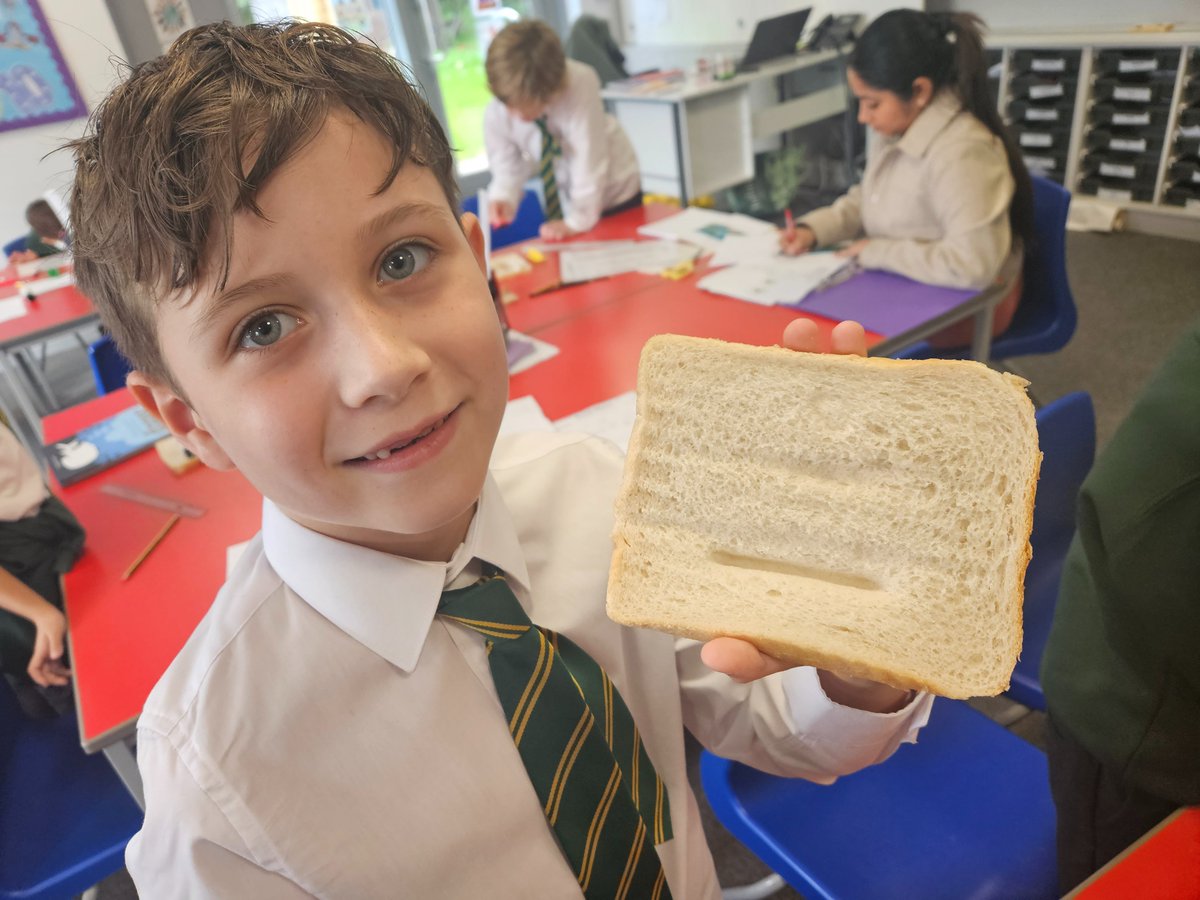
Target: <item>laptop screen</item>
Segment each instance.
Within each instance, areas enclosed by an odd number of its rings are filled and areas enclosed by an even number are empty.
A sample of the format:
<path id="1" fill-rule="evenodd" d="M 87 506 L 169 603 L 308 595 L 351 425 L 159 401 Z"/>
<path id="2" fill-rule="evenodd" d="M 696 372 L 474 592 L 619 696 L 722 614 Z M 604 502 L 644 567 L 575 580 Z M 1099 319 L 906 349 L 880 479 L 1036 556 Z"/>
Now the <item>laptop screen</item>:
<path id="1" fill-rule="evenodd" d="M 770 60 L 794 54 L 812 8 L 806 8 L 758 22 L 746 53 L 738 67 L 738 71 L 746 71 Z"/>

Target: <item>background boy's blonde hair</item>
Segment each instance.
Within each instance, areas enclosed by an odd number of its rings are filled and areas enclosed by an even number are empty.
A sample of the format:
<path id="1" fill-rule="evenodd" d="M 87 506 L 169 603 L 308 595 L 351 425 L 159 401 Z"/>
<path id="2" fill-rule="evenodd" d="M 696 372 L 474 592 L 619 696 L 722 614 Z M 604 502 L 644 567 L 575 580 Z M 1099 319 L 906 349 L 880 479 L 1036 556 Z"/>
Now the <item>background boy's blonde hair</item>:
<path id="1" fill-rule="evenodd" d="M 485 65 L 489 86 L 493 94 L 504 104 L 543 103 L 548 101 L 563 87 L 566 76 L 566 57 L 560 40 L 555 32 L 545 22 L 538 20 L 524 20 L 510 24 L 497 34 L 489 46 Z"/>
<path id="2" fill-rule="evenodd" d="M 377 190 L 386 190 L 407 160 L 432 170 L 452 210 L 457 211 L 458 197 L 451 152 L 444 132 L 426 102 L 390 55 L 329 24 L 284 22 L 237 27 L 224 22 L 195 28 L 181 36 L 163 56 L 137 66 L 94 112 L 84 136 L 68 145 L 75 153 L 76 173 L 71 200 L 75 270 L 80 288 L 93 300 L 122 353 L 142 372 L 177 387 L 160 352 L 154 307 L 165 295 L 212 277 L 222 289 L 228 276 L 233 215 L 247 210 L 262 217 L 255 198 L 266 179 L 315 136 L 330 112 L 343 107 L 384 136 L 393 152 L 391 166 Z"/>

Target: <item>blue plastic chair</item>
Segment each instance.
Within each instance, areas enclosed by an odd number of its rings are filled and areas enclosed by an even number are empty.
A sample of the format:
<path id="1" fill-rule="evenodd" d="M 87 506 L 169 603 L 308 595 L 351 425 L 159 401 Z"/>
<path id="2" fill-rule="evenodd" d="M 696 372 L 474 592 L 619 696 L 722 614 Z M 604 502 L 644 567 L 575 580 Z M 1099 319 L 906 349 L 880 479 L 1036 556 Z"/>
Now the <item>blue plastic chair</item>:
<path id="1" fill-rule="evenodd" d="M 21 236 L 10 241 L 4 244 L 2 249 L 5 259 L 12 253 L 19 252 L 26 250 L 28 246 L 27 236 Z"/>
<path id="2" fill-rule="evenodd" d="M 704 791 L 719 820 L 730 832 L 809 900 L 910 900 L 914 898 L 970 898 L 974 900 L 1038 900 L 1058 897 L 1055 843 L 1055 818 L 1044 753 L 960 701 L 938 699 L 916 745 L 902 745 L 890 759 L 826 786 L 803 780 L 775 777 L 704 752 L 700 763 Z"/>
<path id="3" fill-rule="evenodd" d="M 65 900 L 85 890 L 122 868 L 125 846 L 142 823 L 142 813 L 103 756 L 88 756 L 81 748 L 74 714 L 39 721 L 24 718 L 8 685 L 0 681 L 0 900 Z"/>
<path id="4" fill-rule="evenodd" d="M 118 350 L 110 335 L 104 335 L 88 346 L 87 351 L 98 395 L 101 396 L 125 386 L 126 377 L 133 367 Z"/>
<path id="5" fill-rule="evenodd" d="M 1031 708 L 1045 711 L 1046 706 L 1039 675 L 1040 666 L 1053 618 L 1064 561 L 1076 528 L 1076 504 L 1080 488 L 1094 461 L 1095 447 L 1095 417 L 1090 394 L 1077 392 L 1062 397 L 1037 412 L 1037 424 L 1043 457 L 1036 497 L 1031 542 L 1033 553 L 1026 573 L 1023 613 L 1023 647 L 1007 693 L 1013 699 Z"/>
<path id="6" fill-rule="evenodd" d="M 1053 181 L 1032 175 L 1034 201 L 1035 243 L 1025 251 L 1022 297 L 1009 328 L 992 342 L 990 358 L 997 361 L 1026 355 L 1053 353 L 1063 348 L 1073 336 L 1077 322 L 1077 310 L 1067 277 L 1065 250 L 1066 223 L 1071 197 L 1069 192 Z M 935 348 L 923 341 L 895 353 L 896 358 L 918 359 L 933 358 L 969 358 L 971 347 Z"/>
<path id="7" fill-rule="evenodd" d="M 537 193 L 531 189 L 527 189 L 512 221 L 506 226 L 492 230 L 491 245 L 492 251 L 515 243 L 537 237 L 541 225 L 546 219 Z M 462 211 L 479 215 L 478 200 L 477 196 L 473 195 L 462 199 Z"/>

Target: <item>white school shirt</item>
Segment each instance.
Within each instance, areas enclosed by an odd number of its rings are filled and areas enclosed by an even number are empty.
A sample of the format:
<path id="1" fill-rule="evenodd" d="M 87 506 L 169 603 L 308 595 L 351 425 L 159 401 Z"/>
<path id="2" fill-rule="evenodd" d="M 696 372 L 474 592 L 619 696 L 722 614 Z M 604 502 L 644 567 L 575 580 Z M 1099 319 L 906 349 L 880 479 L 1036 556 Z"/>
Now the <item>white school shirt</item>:
<path id="1" fill-rule="evenodd" d="M 618 122 L 604 111 L 599 78 L 591 67 L 568 58 L 565 86 L 546 108 L 545 117 L 548 129 L 563 149 L 554 166 L 557 187 L 564 206 L 564 222 L 575 231 L 588 231 L 598 222 L 602 212 L 632 198 L 640 188 L 640 171 L 632 145 Z M 518 204 L 523 196 L 525 182 L 539 173 L 543 137 L 536 123 L 522 121 L 498 100 L 492 99 L 484 112 L 484 137 L 492 180 L 488 188 L 489 200 Z"/>
<path id="2" fill-rule="evenodd" d="M 622 627 L 605 617 L 604 600 L 611 546 L 612 504 L 623 467 L 619 450 L 595 437 L 542 434 L 501 439 L 469 533 L 449 564 L 412 561 L 328 538 L 299 526 L 267 501 L 261 535 L 252 542 L 201 624 L 152 692 L 138 724 L 138 757 L 147 803 L 145 823 L 127 847 L 127 866 L 144 898 L 373 898 L 581 898 L 580 889 L 552 834 L 511 737 L 491 678 L 481 635 L 434 617 L 442 589 L 485 561 L 501 568 L 534 622 L 569 636 L 605 667 L 628 705 L 668 794 L 674 837 L 658 847 L 672 895 L 680 900 L 718 900 L 720 892 L 685 767 L 684 727 L 716 751 L 771 771 L 825 780 L 884 759 L 926 721 L 932 697 L 920 696 L 900 712 L 881 716 L 839 706 L 825 698 L 813 669 L 796 669 L 746 687 L 702 666 L 698 646 L 655 631 Z"/>
<path id="3" fill-rule="evenodd" d="M 983 289 L 998 280 L 1009 284 L 1020 271 L 1021 249 L 1014 246 L 1009 214 L 1015 186 L 1002 141 L 963 106 L 953 91 L 942 89 L 900 138 L 878 137 L 871 146 L 863 180 L 830 206 L 812 211 L 797 221 L 811 228 L 821 246 L 865 236 L 871 240 L 857 259 L 864 267 L 895 272 L 915 280 L 948 287 Z"/>
<path id="4" fill-rule="evenodd" d="M 0 521 L 18 521 L 36 513 L 49 493 L 37 465 L 27 450 L 7 427 L 0 423 Z"/>

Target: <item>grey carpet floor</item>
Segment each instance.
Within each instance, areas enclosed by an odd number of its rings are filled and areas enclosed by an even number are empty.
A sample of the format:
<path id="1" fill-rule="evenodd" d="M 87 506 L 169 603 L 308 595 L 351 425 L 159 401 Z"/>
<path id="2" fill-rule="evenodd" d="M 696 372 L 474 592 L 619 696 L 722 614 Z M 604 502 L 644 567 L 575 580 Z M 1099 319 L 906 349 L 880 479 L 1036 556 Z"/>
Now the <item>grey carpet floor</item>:
<path id="1" fill-rule="evenodd" d="M 1069 234 L 1068 239 L 1068 273 L 1079 311 L 1078 331 L 1070 344 L 1056 355 L 1013 360 L 1014 368 L 1030 381 L 1035 396 L 1042 404 L 1075 390 L 1091 391 L 1096 409 L 1099 447 L 1106 443 L 1129 410 L 1139 391 L 1186 327 L 1200 315 L 1200 244 L 1132 234 Z M 702 800 L 698 779 L 693 777 L 705 816 L 705 824 L 723 885 L 748 884 L 768 871 L 717 823 Z M 78 402 L 91 394 L 91 380 L 82 351 L 72 340 L 61 340 L 52 345 L 46 368 L 55 392 L 66 403 Z M 980 701 L 975 705 L 1035 744 L 1042 747 L 1043 716 L 1002 699 Z M 123 900 L 136 896 L 127 874 L 121 872 L 101 884 L 100 900 Z M 801 896 L 787 887 L 774 895 L 779 900 Z M 694 777 L 698 751 L 693 742 L 688 748 Z"/>

